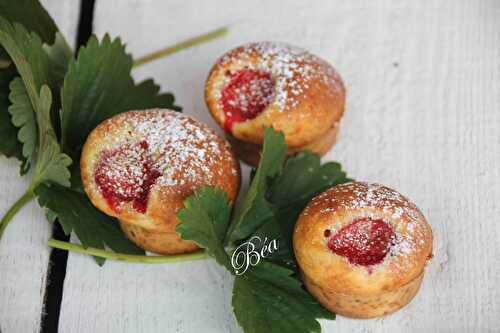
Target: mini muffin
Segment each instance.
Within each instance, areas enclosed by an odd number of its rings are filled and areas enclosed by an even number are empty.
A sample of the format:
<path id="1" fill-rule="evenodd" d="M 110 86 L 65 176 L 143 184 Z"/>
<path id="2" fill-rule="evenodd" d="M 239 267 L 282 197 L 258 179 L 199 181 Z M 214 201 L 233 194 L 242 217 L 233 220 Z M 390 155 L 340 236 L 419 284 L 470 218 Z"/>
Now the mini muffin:
<path id="1" fill-rule="evenodd" d="M 294 251 L 307 288 L 314 297 L 330 311 L 353 318 L 370 318 L 389 314 L 408 304 L 417 293 L 424 275 L 424 269 L 428 261 L 432 256 L 432 230 L 418 207 L 396 191 L 382 185 L 359 182 L 352 182 L 333 187 L 313 199 L 303 211 L 295 227 L 293 238 Z"/>
<path id="2" fill-rule="evenodd" d="M 338 124 L 344 111 L 345 89 L 341 79 L 332 66 L 322 59 L 299 48 L 281 43 L 262 42 L 248 44 L 229 51 L 219 59 L 209 74 L 205 88 L 205 97 L 208 108 L 214 119 L 224 130 L 238 157 L 251 165 L 258 165 L 265 127 L 270 127 L 283 132 L 290 154 L 301 150 L 305 150 L 322 155 L 328 151 L 335 141 L 338 130 Z"/>
<path id="3" fill-rule="evenodd" d="M 141 247 L 159 253 L 178 253 L 194 251 L 198 248 L 193 242 L 181 240 L 174 228 L 179 222 L 176 216 L 177 211 L 183 207 L 183 201 L 202 185 L 217 186 L 227 193 L 231 201 L 236 199 L 240 183 L 240 167 L 228 144 L 205 125 L 192 118 L 173 111 L 162 109 L 140 111 L 131 111 L 120 114 L 102 122 L 89 136 L 84 146 L 81 159 L 81 176 L 85 191 L 94 205 L 103 212 L 119 219 L 126 234 Z"/>

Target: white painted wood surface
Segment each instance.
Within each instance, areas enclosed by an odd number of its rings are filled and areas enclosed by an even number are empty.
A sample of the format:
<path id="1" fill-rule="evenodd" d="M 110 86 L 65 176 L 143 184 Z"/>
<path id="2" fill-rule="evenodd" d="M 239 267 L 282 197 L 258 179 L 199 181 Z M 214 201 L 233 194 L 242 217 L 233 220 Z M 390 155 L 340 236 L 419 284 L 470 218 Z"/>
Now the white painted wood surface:
<path id="1" fill-rule="evenodd" d="M 107 32 L 125 39 L 132 53 L 139 56 L 179 40 L 229 24 L 232 30 L 227 37 L 136 69 L 137 79 L 153 76 L 167 90 L 173 90 L 185 111 L 214 126 L 203 102 L 203 84 L 212 63 L 225 51 L 245 42 L 259 40 L 281 40 L 302 46 L 332 62 L 342 75 L 348 90 L 347 106 L 338 143 L 324 160 L 338 159 L 353 177 L 392 185 L 414 200 L 423 210 L 433 227 L 435 235 L 435 257 L 428 268 L 422 289 L 414 301 L 403 310 L 386 318 L 359 321 L 342 318 L 322 323 L 324 332 L 492 332 L 500 330 L 500 289 L 496 281 L 500 275 L 500 228 L 498 224 L 500 213 L 500 3 L 495 0 L 471 1 L 458 0 L 438 1 L 287 1 L 173 0 L 167 1 L 123 0 L 119 2 L 97 0 L 94 25 L 96 33 L 100 36 Z M 70 253 L 60 321 L 60 332 L 240 332 L 230 307 L 231 279 L 210 261 L 158 266 L 136 265 L 109 262 L 101 269 L 90 258 Z"/>
<path id="2" fill-rule="evenodd" d="M 39 332 L 41 318 L 50 250 L 46 244 L 51 232 L 51 226 L 47 223 L 43 211 L 36 202 L 32 201 L 21 210 L 8 227 L 0 243 L 0 327 L 3 333 L 20 332 Z M 26 189 L 29 183 L 28 177 L 21 179 L 19 175 L 19 164 L 13 159 L 0 158 L 0 210 L 0 214 L 4 214 L 12 204 Z M 71 46 L 75 44 L 80 1 L 76 0 L 62 2 L 57 0 L 42 0 L 43 4 L 52 16 Z"/>

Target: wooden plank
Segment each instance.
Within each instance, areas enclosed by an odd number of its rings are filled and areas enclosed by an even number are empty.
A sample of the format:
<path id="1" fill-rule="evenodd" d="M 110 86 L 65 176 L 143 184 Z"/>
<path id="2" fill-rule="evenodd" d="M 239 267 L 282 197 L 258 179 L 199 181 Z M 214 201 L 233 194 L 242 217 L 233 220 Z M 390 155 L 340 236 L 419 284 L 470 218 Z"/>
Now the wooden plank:
<path id="1" fill-rule="evenodd" d="M 33 201 L 23 208 L 8 227 L 0 244 L 0 326 L 3 333 L 17 332 L 38 332 L 40 325 L 49 259 L 49 249 L 45 244 L 50 235 L 51 227 L 46 221 L 43 210 Z M 18 197 L 24 192 L 28 185 L 28 177 L 21 179 L 19 175 L 19 166 L 16 161 L 0 157 L 0 183 L 3 190 L 0 194 L 0 211 L 2 215 Z M 61 2 L 57 0 L 42 0 L 43 4 L 55 20 L 68 42 L 73 45 L 76 38 L 76 31 L 79 9 L 79 0 Z"/>
<path id="2" fill-rule="evenodd" d="M 347 108 L 338 143 L 325 159 L 339 159 L 354 178 L 381 182 L 395 187 L 419 204 L 435 230 L 435 257 L 428 269 L 421 292 L 408 307 L 389 317 L 362 321 L 343 318 L 322 323 L 324 332 L 482 332 L 498 330 L 500 307 L 500 291 L 495 282 L 500 273 L 500 249 L 497 245 L 500 230 L 496 224 L 500 211 L 500 98 L 500 38 L 499 3 L 493 0 L 470 2 L 464 0 L 435 2 L 383 0 L 374 2 L 338 1 L 307 2 L 301 1 L 208 1 L 180 0 L 159 2 L 126 0 L 118 6 L 110 1 L 98 1 L 95 10 L 95 32 L 101 36 L 106 32 L 124 39 L 132 53 L 139 56 L 187 37 L 229 24 L 232 30 L 227 37 L 137 69 L 135 73 L 138 79 L 153 77 L 166 89 L 174 91 L 185 112 L 215 126 L 208 114 L 203 99 L 204 81 L 213 62 L 225 51 L 244 42 L 259 40 L 281 40 L 300 45 L 332 62 L 343 76 L 348 90 Z M 108 331 L 113 332 L 195 332 L 240 332 L 233 317 L 230 303 L 231 279 L 211 262 L 202 262 L 155 266 L 108 263 L 100 269 L 88 258 L 71 254 L 69 258 L 60 324 L 62 332 Z"/>

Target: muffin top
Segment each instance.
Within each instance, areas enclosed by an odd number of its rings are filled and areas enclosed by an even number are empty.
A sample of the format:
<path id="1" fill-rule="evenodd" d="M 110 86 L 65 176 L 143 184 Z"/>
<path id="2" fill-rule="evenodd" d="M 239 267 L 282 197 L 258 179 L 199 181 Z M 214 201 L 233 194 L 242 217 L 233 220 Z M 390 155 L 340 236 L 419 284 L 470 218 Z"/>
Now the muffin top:
<path id="1" fill-rule="evenodd" d="M 326 287 L 337 292 L 350 294 L 378 292 L 400 287 L 412 281 L 420 275 L 428 260 L 432 255 L 432 230 L 418 207 L 398 192 L 383 185 L 361 182 L 352 182 L 333 187 L 314 198 L 303 211 L 296 225 L 294 233 L 294 249 L 299 264 L 303 272 L 318 285 Z"/>
<path id="2" fill-rule="evenodd" d="M 320 58 L 302 49 L 283 43 L 261 42 L 243 45 L 228 52 L 220 58 L 212 69 L 207 80 L 205 91 L 206 100 L 210 111 L 220 126 L 236 138 L 258 144 L 262 143 L 264 127 L 271 127 L 283 132 L 288 146 L 301 146 L 319 137 L 334 126 L 341 117 L 344 109 L 345 90 L 341 79 L 332 66 Z"/>
<path id="3" fill-rule="evenodd" d="M 239 164 L 233 155 L 229 145 L 207 126 L 192 118 L 170 110 L 155 109 L 143 111 L 131 111 L 120 114 L 101 123 L 89 136 L 83 150 L 81 161 L 81 174 L 85 190 L 96 207 L 109 215 L 117 217 L 129 223 L 136 223 L 140 226 L 153 229 L 156 224 L 166 223 L 173 218 L 177 209 L 182 207 L 182 201 L 196 189 L 204 185 L 219 186 L 234 200 L 239 187 L 240 175 Z"/>

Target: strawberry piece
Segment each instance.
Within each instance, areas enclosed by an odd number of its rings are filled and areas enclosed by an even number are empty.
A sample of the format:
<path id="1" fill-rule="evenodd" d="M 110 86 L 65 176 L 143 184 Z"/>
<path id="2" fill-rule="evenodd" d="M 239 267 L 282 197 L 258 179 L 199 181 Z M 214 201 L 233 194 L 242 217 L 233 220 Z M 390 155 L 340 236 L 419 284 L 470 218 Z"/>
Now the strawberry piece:
<path id="1" fill-rule="evenodd" d="M 127 143 L 113 150 L 107 151 L 103 151 L 95 172 L 95 180 L 103 196 L 113 211 L 120 212 L 122 205 L 126 202 L 131 202 L 133 207 L 139 212 L 144 213 L 146 212 L 150 189 L 161 174 L 160 172 L 153 167 L 153 163 L 148 154 L 148 144 L 145 140 L 134 144 Z"/>
<path id="2" fill-rule="evenodd" d="M 263 71 L 250 69 L 244 69 L 230 74 L 230 81 L 223 88 L 221 92 L 221 102 L 225 115 L 225 127 L 226 131 L 230 132 L 234 123 L 248 120 L 257 117 L 271 103 L 274 96 L 274 83 L 269 73 Z"/>
<path id="3" fill-rule="evenodd" d="M 370 266 L 382 262 L 389 251 L 391 242 L 395 235 L 394 229 L 387 223 L 381 219 L 362 218 L 353 221 L 353 222 L 341 228 L 329 239 L 327 244 L 330 250 L 337 254 L 346 258 L 352 264 L 364 266 Z"/>

